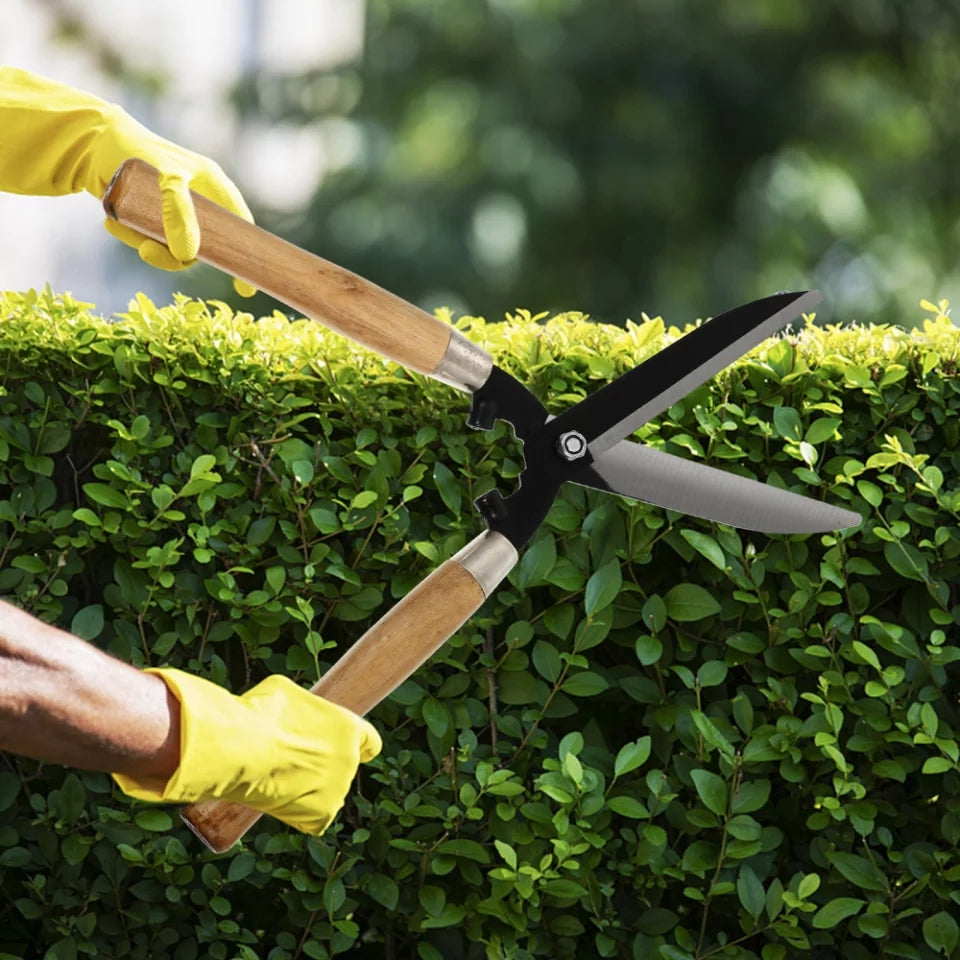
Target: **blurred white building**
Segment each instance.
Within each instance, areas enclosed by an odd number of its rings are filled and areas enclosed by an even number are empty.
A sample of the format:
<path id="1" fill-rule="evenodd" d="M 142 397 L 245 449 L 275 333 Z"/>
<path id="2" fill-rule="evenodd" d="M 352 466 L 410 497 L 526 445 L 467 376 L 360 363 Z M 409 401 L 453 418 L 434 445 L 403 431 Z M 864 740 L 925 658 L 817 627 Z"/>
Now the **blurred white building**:
<path id="1" fill-rule="evenodd" d="M 156 133 L 218 161 L 252 203 L 295 211 L 312 195 L 327 169 L 346 163 L 343 125 L 319 124 L 314 128 L 273 126 L 259 130 L 240 124 L 229 103 L 228 92 L 240 76 L 252 69 L 296 73 L 357 58 L 362 53 L 364 0 L 167 0 L 162 4 L 133 3 L 117 0 L 0 0 L 0 63 L 30 70 L 118 103 Z M 167 302 L 181 281 L 179 274 L 166 274 L 143 265 L 135 253 L 111 238 L 102 227 L 103 214 L 97 200 L 86 194 L 52 198 L 23 197 L 0 193 L 0 291 L 50 287 L 94 304 L 105 315 L 125 310 L 131 295 L 140 290 L 159 303 Z M 121 53 L 125 61 L 169 78 L 163 97 L 155 101 L 134 95 L 100 73 L 96 47 Z M 57 37 L 63 13 L 83 23 L 93 42 L 82 43 Z"/>

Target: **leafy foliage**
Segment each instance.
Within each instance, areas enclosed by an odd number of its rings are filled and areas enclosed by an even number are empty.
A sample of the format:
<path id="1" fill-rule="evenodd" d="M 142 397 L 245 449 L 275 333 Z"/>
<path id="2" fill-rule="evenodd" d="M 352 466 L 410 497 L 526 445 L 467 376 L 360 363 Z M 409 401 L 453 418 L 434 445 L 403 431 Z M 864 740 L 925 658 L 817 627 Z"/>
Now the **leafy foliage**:
<path id="1" fill-rule="evenodd" d="M 956 626 L 960 611 L 958 334 L 941 303 L 921 329 L 815 327 L 769 342 L 638 432 L 645 443 L 857 509 L 865 522 L 846 534 L 804 537 L 749 534 L 578 488 L 563 489 L 542 530 L 502 587 L 438 655 L 372 713 L 386 743 L 333 827 L 317 840 L 263 822 L 239 847 L 219 857 L 204 851 L 169 811 L 121 796 L 105 775 L 61 770 L 5 755 L 0 773 L 0 950 L 14 956 L 207 957 L 547 957 L 780 958 L 804 954 L 931 959 L 956 952 L 960 825 Z M 142 297 L 114 324 L 49 291 L 0 298 L 0 593 L 136 665 L 171 663 L 240 690 L 275 670 L 309 683 L 417 580 L 479 531 L 468 501 L 521 469 L 508 428 L 481 437 L 464 429 L 461 395 L 367 355 L 309 322 L 235 314 L 222 304 L 183 299 L 159 310 Z M 466 317 L 458 323 L 558 410 L 653 353 L 680 333 L 656 319 L 611 329 L 572 313 L 549 319 L 521 312 L 502 325 Z"/>

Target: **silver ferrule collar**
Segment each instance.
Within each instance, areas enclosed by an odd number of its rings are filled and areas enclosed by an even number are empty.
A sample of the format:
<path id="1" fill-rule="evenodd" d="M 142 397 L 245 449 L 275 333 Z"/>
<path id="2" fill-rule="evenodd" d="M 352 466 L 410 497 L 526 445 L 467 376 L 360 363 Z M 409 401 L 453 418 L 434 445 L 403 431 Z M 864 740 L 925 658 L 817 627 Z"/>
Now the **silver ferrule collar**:
<path id="1" fill-rule="evenodd" d="M 456 329 L 451 328 L 450 340 L 444 354 L 431 376 L 458 389 L 468 392 L 473 392 L 481 388 L 490 375 L 493 365 L 493 358 L 484 350 L 469 340 Z"/>
<path id="2" fill-rule="evenodd" d="M 483 590 L 484 596 L 487 598 L 517 562 L 518 552 L 511 542 L 503 535 L 494 531 L 487 530 L 475 538 L 451 558 L 471 574 Z"/>

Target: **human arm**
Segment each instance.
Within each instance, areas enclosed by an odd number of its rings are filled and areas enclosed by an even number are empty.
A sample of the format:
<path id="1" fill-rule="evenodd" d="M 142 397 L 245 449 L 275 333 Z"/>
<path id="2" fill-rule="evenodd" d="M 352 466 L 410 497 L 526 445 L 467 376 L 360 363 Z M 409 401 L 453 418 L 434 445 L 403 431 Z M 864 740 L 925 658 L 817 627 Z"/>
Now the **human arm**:
<path id="1" fill-rule="evenodd" d="M 172 669 L 140 671 L 106 654 L 91 645 L 0 600 L 0 748 L 51 762 L 111 773 L 124 792 L 141 799 L 168 802 L 189 802 L 213 798 L 242 802 L 308 833 L 321 834 L 343 803 L 359 764 L 373 758 L 382 747 L 378 733 L 369 723 L 345 709 L 307 692 L 285 677 L 270 676 L 240 697 L 194 675 Z"/>
<path id="2" fill-rule="evenodd" d="M 165 781 L 179 765 L 180 705 L 161 677 L 141 671 L 97 649 L 93 645 L 36 618 L 10 604 L 0 601 L 0 749 L 71 767 L 107 772 L 119 771 Z"/>
<path id="3" fill-rule="evenodd" d="M 61 195 L 85 190 L 100 200 L 115 172 L 124 161 L 137 156 L 160 170 L 166 246 L 109 220 L 104 221 L 109 232 L 137 250 L 145 261 L 164 270 L 182 269 L 196 259 L 201 234 L 190 195 L 191 189 L 249 221 L 253 218 L 240 193 L 216 163 L 153 134 L 116 105 L 35 74 L 8 66 L 0 66 L 0 191 L 36 195 Z M 237 292 L 250 296 L 254 289 L 236 280 Z"/>

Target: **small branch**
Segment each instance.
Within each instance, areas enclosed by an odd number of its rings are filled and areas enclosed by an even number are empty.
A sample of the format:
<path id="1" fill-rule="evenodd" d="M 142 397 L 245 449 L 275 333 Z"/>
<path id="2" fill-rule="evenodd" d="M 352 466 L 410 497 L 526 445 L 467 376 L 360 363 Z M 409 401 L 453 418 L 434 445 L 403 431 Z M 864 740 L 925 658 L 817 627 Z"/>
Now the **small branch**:
<path id="1" fill-rule="evenodd" d="M 498 741 L 497 721 L 498 711 L 497 691 L 495 669 L 491 667 L 487 669 L 488 710 L 490 717 L 491 744 L 492 752 L 496 756 Z M 494 653 L 494 640 L 492 627 L 487 629 L 484 641 L 484 653 L 489 655 L 492 660 Z"/>

